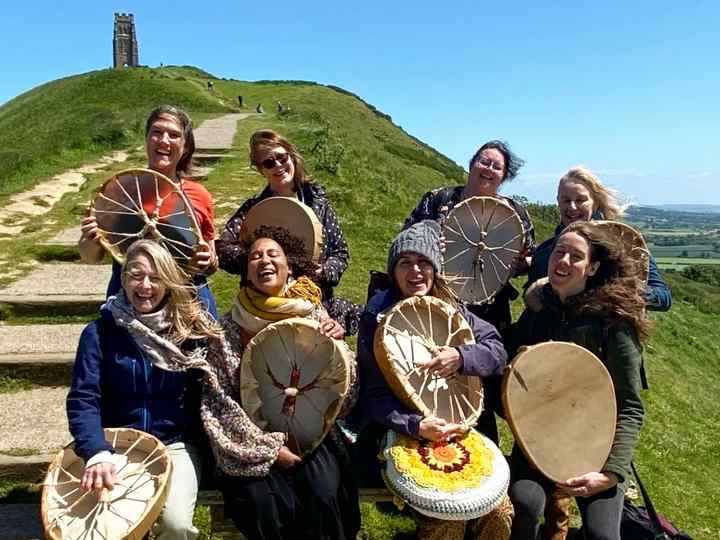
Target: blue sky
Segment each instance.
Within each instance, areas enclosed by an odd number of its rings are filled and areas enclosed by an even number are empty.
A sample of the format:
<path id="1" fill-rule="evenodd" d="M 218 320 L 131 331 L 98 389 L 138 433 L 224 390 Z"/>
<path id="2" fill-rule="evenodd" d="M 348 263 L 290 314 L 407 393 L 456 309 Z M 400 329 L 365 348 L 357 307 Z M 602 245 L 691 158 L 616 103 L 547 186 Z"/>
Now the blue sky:
<path id="1" fill-rule="evenodd" d="M 583 163 L 634 202 L 649 204 L 674 203 L 720 204 L 720 74 L 720 3 L 712 1 L 562 2 L 395 2 L 368 0 L 361 3 L 323 2 L 201 2 L 77 1 L 60 3 L 40 0 L 4 4 L 0 30 L 0 103 L 46 81 L 111 65 L 113 12 L 134 12 L 143 65 L 186 64 L 200 67 L 218 76 L 242 79 L 303 79 L 342 86 L 389 114 L 402 127 L 464 166 L 476 148 L 488 138 L 504 138 L 527 162 L 519 177 L 504 190 L 536 200 L 553 201 L 558 178 L 571 166 Z"/>

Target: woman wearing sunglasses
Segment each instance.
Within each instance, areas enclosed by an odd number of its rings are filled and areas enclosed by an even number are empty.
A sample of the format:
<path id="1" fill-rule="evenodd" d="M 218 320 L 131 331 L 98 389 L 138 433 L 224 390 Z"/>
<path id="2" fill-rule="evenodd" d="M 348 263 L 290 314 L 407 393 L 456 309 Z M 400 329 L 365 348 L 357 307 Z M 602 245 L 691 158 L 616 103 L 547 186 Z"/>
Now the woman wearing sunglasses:
<path id="1" fill-rule="evenodd" d="M 220 268 L 232 274 L 241 274 L 243 253 L 240 235 L 240 228 L 250 209 L 261 200 L 274 196 L 294 197 L 311 208 L 322 225 L 324 238 L 321 262 L 315 272 L 314 279 L 321 287 L 323 304 L 331 317 L 344 325 L 347 335 L 356 334 L 362 307 L 333 295 L 333 288 L 337 286 L 349 262 L 348 247 L 335 212 L 326 196 L 325 189 L 314 181 L 305 169 L 303 158 L 295 146 L 279 134 L 269 129 L 256 131 L 250 138 L 250 163 L 267 179 L 267 185 L 261 193 L 245 201 L 227 222 L 221 236 L 216 245 Z"/>

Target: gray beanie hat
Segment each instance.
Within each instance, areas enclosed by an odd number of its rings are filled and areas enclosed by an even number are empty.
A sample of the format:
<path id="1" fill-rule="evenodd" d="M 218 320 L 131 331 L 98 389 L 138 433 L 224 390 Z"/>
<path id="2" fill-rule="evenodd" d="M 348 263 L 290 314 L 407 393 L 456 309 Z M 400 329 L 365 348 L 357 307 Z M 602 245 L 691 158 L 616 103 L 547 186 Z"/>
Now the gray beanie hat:
<path id="1" fill-rule="evenodd" d="M 442 262 L 442 258 L 440 248 L 440 227 L 437 222 L 430 220 L 425 220 L 415 224 L 399 233 L 391 245 L 388 256 L 387 270 L 388 274 L 392 276 L 394 268 L 401 254 L 408 252 L 419 254 L 431 262 L 436 273 L 440 273 Z"/>

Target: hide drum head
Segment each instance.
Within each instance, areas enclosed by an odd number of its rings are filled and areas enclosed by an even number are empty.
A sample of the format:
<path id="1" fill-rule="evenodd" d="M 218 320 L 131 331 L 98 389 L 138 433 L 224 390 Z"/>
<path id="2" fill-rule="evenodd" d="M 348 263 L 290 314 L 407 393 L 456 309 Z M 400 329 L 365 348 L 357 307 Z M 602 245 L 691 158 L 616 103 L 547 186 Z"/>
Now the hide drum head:
<path id="1" fill-rule="evenodd" d="M 524 234 L 521 220 L 512 207 L 504 201 L 491 197 L 473 197 L 463 201 L 452 209 L 442 224 L 442 229 L 446 244 L 443 265 L 443 273 L 462 302 L 472 304 L 483 304 L 491 301 L 494 297 L 505 285 L 511 277 L 513 261 L 522 252 L 524 245 Z"/>
<path id="2" fill-rule="evenodd" d="M 432 296 L 408 298 L 396 304 L 381 315 L 381 320 L 374 337 L 375 358 L 388 384 L 396 396 L 408 406 L 426 416 L 435 415 L 448 421 L 472 427 L 482 413 L 483 397 L 483 388 L 479 377 L 461 375 L 457 374 L 450 378 L 444 378 L 421 369 L 418 364 L 430 360 L 436 348 L 443 345 L 454 346 L 475 343 L 471 328 L 459 312 L 450 305 Z"/>
<path id="3" fill-rule="evenodd" d="M 336 420 L 350 385 L 353 354 L 344 342 L 320 335 L 318 322 L 303 318 L 291 318 L 270 325 L 257 334 L 250 342 L 243 355 L 241 370 L 241 399 L 243 407 L 254 423 L 264 430 L 288 433 L 287 446 L 295 453 L 302 456 L 309 454 L 322 442 Z"/>
<path id="4" fill-rule="evenodd" d="M 547 477 L 554 482 L 562 482 L 570 478 L 602 469 L 609 455 L 614 438 L 617 412 L 613 384 L 607 369 L 595 355 L 579 345 L 563 342 L 546 342 L 526 348 L 514 358 L 503 379 L 502 398 L 507 419 L 517 442 L 528 460 Z"/>
<path id="5" fill-rule="evenodd" d="M 152 239 L 163 245 L 182 267 L 190 261 L 195 249 L 203 239 L 191 204 L 183 192 L 181 186 L 158 172 L 146 169 L 133 169 L 119 172 L 105 182 L 91 203 L 91 212 L 97 219 L 101 243 L 121 265 L 124 260 L 124 255 L 133 242 L 140 239 Z"/>
<path id="6" fill-rule="evenodd" d="M 58 454 L 50 466 L 43 485 L 41 508 L 41 515 L 47 538 L 52 540 L 109 539 L 142 539 L 158 518 L 163 507 L 169 489 L 172 463 L 166 448 L 160 440 L 145 432 L 128 428 L 104 429 L 105 439 L 112 445 L 116 452 L 113 456 L 118 478 L 112 490 L 102 492 L 100 496 L 94 491 L 85 491 L 79 486 L 84 470 L 84 461 L 77 456 L 71 444 Z"/>
<path id="7" fill-rule="evenodd" d="M 257 228 L 264 225 L 283 228 L 303 241 L 307 254 L 311 261 L 319 263 L 322 254 L 323 238 L 323 232 L 322 225 L 311 208 L 294 198 L 290 197 L 270 197 L 259 202 L 249 210 L 241 228 L 241 235 L 245 238 L 252 234 Z"/>

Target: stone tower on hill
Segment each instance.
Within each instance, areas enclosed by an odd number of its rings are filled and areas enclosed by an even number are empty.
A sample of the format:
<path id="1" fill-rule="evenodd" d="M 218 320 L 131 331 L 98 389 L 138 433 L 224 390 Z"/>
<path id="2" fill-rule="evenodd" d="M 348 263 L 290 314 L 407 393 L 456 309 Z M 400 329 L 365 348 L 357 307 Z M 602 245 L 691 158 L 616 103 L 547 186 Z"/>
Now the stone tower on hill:
<path id="1" fill-rule="evenodd" d="M 118 69 L 125 67 L 134 67 L 139 65 L 138 48 L 133 14 L 115 13 L 114 18 L 113 47 L 113 68 Z"/>

